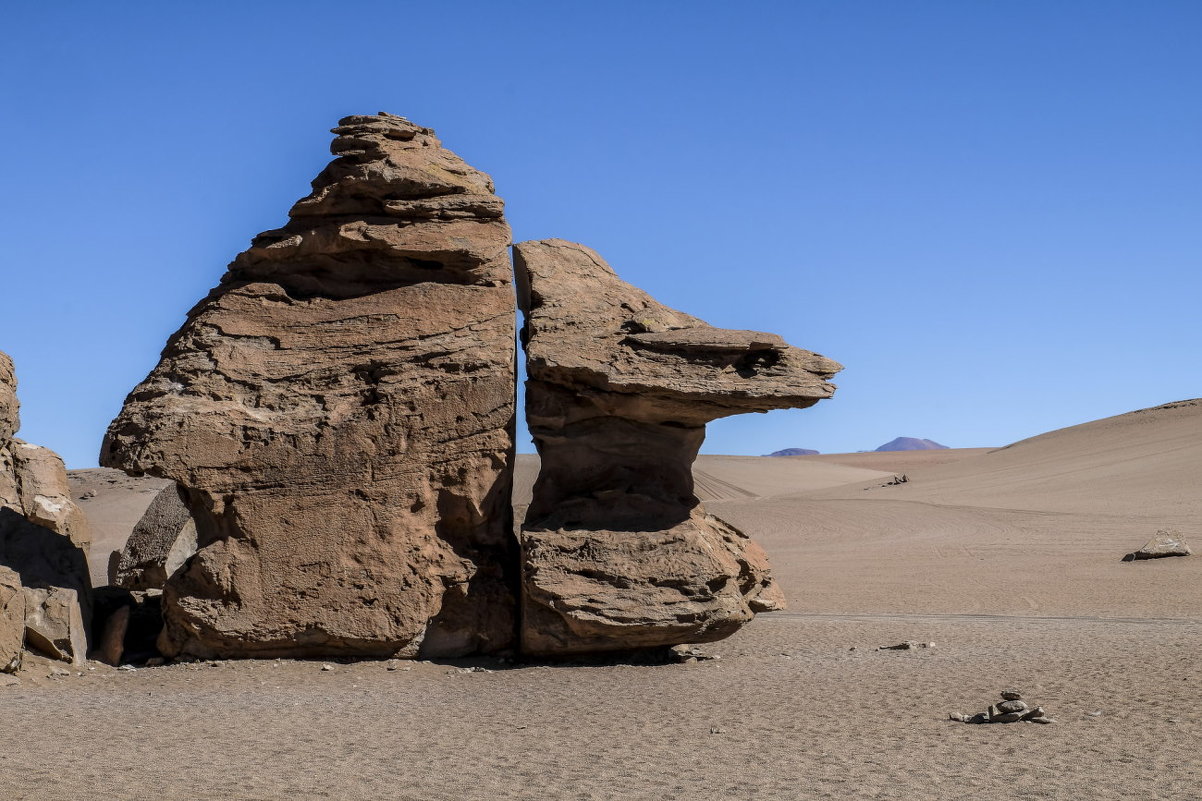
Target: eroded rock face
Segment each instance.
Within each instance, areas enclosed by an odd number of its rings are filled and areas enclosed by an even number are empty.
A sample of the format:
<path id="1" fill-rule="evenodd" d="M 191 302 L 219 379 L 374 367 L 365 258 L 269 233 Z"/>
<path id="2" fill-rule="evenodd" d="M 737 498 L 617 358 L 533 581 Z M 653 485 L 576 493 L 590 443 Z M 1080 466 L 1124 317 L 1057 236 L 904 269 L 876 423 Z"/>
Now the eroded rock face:
<path id="1" fill-rule="evenodd" d="M 15 376 L 9 356 L 0 353 L 0 458 L 0 573 L 0 611 L 7 617 L 0 633 L 0 668 L 14 663 L 4 660 L 13 635 L 10 626 L 19 607 L 23 619 L 21 643 L 57 658 L 80 663 L 87 655 L 86 623 L 90 615 L 90 583 L 86 553 L 91 537 L 86 519 L 71 498 L 64 463 L 54 451 L 11 438 L 19 426 Z M 43 634 L 48 634 L 54 644 L 43 648 Z M 19 602 L 11 596 L 14 587 L 23 595 Z"/>
<path id="2" fill-rule="evenodd" d="M 527 421 L 543 462 L 522 530 L 522 648 L 532 654 L 555 655 L 711 641 L 730 635 L 757 612 L 783 607 L 783 596 L 772 581 L 766 556 L 745 534 L 705 512 L 694 494 L 691 468 L 710 420 L 734 414 L 811 406 L 835 391 L 827 380 L 842 367 L 828 358 L 790 346 L 773 334 L 719 329 L 665 306 L 621 280 L 596 252 L 564 240 L 543 240 L 514 246 L 519 303 L 527 317 L 522 334 L 527 356 Z"/>
<path id="3" fill-rule="evenodd" d="M 21 667 L 25 630 L 25 597 L 19 575 L 9 568 L 0 565 L 0 672 L 15 672 Z"/>
<path id="4" fill-rule="evenodd" d="M 117 586 L 132 590 L 161 589 L 168 578 L 197 551 L 196 525 L 186 504 L 186 494 L 175 484 L 164 487 L 151 503 L 135 527 L 119 557 L 113 582 Z"/>
<path id="5" fill-rule="evenodd" d="M 509 229 L 489 178 L 442 147 L 431 131 L 395 116 L 346 117 L 335 130 L 334 160 L 313 182 L 313 193 L 295 204 L 286 227 L 259 235 L 169 341 L 159 366 L 131 394 L 104 441 L 101 464 L 175 480 L 184 490 L 197 529 L 198 551 L 165 585 L 163 651 L 170 656 L 449 656 L 508 648 L 515 635 L 509 502 L 514 412 L 513 299 L 508 255 Z"/>

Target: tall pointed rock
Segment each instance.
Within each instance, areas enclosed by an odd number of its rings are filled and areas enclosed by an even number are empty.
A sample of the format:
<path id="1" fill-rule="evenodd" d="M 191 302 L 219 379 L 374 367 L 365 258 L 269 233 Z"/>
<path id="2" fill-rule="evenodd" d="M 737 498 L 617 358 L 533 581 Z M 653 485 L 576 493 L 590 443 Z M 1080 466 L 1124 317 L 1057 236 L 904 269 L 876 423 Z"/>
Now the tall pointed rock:
<path id="1" fill-rule="evenodd" d="M 514 402 L 514 303 L 508 254 L 509 230 L 490 179 L 441 146 L 433 131 L 389 114 L 341 119 L 331 150 L 338 157 L 314 180 L 312 194 L 293 205 L 287 226 L 258 235 L 169 341 L 157 367 L 130 395 L 102 445 L 102 465 L 176 480 L 196 523 L 198 552 L 167 580 L 164 591 L 165 628 L 159 646 L 170 656 L 452 656 L 511 647 L 515 632 L 510 511 Z"/>
<path id="2" fill-rule="evenodd" d="M 527 420 L 541 457 L 541 468 L 522 529 L 522 649 L 533 654 L 556 655 L 709 641 L 728 636 L 759 612 L 782 607 L 784 598 L 772 580 L 764 552 L 742 532 L 705 512 L 694 493 L 691 468 L 710 420 L 734 414 L 811 406 L 835 391 L 827 380 L 842 367 L 825 357 L 787 345 L 778 335 L 720 329 L 665 306 L 619 278 L 598 253 L 562 239 L 520 243 L 514 250 L 519 302 L 526 316 L 522 337 L 527 356 Z"/>

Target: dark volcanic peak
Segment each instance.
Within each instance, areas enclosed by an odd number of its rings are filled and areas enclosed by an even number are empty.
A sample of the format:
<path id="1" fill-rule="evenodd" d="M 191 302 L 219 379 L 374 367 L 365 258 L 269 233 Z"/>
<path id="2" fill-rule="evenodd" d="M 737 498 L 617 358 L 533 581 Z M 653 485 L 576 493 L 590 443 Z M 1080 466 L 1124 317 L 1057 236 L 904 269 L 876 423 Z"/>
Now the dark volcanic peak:
<path id="1" fill-rule="evenodd" d="M 876 452 L 898 451 L 931 450 L 946 449 L 949 447 L 927 439 L 923 439 L 908 437 L 898 437 L 883 445 L 875 449 Z"/>
<path id="2" fill-rule="evenodd" d="M 767 454 L 767 456 L 772 457 L 798 456 L 807 455 L 818 455 L 820 451 L 801 448 L 787 448 Z"/>

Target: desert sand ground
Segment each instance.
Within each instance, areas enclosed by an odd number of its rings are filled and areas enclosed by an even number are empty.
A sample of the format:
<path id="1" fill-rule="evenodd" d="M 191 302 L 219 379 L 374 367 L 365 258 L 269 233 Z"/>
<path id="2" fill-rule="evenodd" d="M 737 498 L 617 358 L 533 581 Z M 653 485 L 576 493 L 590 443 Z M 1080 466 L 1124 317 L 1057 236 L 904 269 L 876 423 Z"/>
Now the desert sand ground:
<path id="1" fill-rule="evenodd" d="M 684 664 L 514 664 L 497 661 L 386 664 L 261 661 L 184 664 L 122 672 L 93 662 L 79 675 L 49 678 L 50 663 L 32 659 L 16 685 L 0 688 L 0 719 L 10 733 L 0 754 L 0 798 L 459 799 L 1202 799 L 1202 589 L 1202 556 L 1129 563 L 1119 560 L 1165 526 L 1202 545 L 1202 402 L 1187 402 L 1054 432 L 1001 449 L 777 458 L 703 456 L 696 466 L 698 489 L 710 510 L 744 528 L 767 548 L 791 610 L 762 616 L 729 640 L 702 646 L 715 660 Z M 1057 718 L 1057 724 L 967 725 L 947 720 L 947 713 L 981 711 L 1010 685 Z M 108 532 L 96 538 L 101 561 L 154 494 L 134 484 L 110 487 Z M 905 640 L 936 643 L 911 652 L 875 649 Z M 518 481 L 528 487 L 537 463 L 523 456 Z M 885 486 L 899 472 L 910 481 Z"/>

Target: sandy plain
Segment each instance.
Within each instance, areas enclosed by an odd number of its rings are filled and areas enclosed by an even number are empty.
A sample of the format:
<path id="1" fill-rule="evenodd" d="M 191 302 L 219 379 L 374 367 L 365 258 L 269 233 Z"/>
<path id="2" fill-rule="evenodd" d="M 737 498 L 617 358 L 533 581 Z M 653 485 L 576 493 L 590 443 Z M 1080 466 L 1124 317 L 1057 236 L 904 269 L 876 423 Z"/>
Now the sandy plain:
<path id="1" fill-rule="evenodd" d="M 701 647 L 719 659 L 682 664 L 525 664 L 491 660 L 403 663 L 260 661 L 180 664 L 125 672 L 92 662 L 77 675 L 50 677 L 50 663 L 32 658 L 16 684 L 0 688 L 0 718 L 7 734 L 0 756 L 0 798 L 23 799 L 540 799 L 1202 799 L 1202 556 L 1128 563 L 1119 559 L 1166 526 L 1202 546 L 1202 401 L 1188 401 L 1065 429 L 1000 449 L 776 458 L 704 456 L 696 464 L 697 487 L 709 510 L 745 529 L 766 547 L 792 608 L 758 618 L 733 638 Z M 73 478 L 95 523 L 93 563 L 103 564 L 156 489 L 98 471 L 78 471 Z M 948 712 L 980 712 L 1010 685 L 1057 718 L 1057 724 L 967 725 L 947 720 Z M 519 458 L 518 506 L 536 469 L 533 457 Z M 875 650 L 905 640 L 936 643 L 913 651 Z"/>

